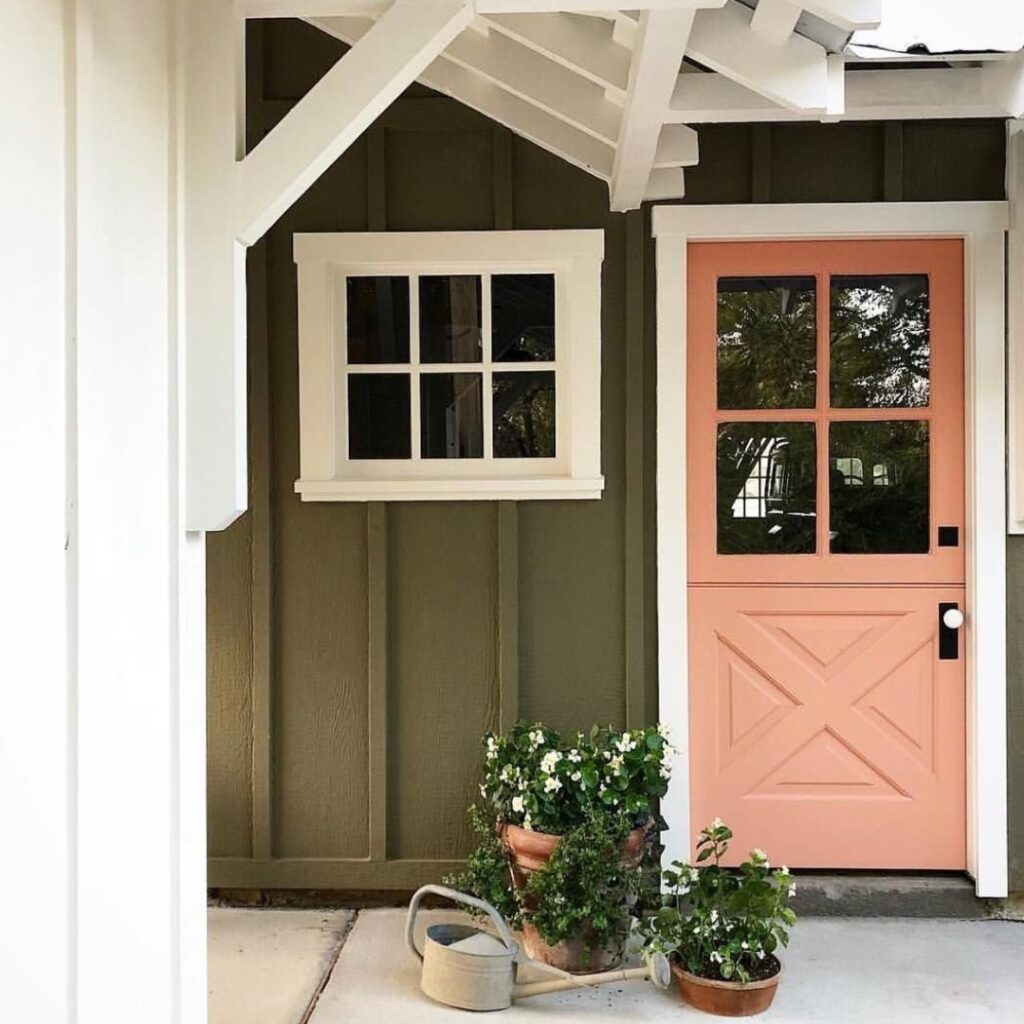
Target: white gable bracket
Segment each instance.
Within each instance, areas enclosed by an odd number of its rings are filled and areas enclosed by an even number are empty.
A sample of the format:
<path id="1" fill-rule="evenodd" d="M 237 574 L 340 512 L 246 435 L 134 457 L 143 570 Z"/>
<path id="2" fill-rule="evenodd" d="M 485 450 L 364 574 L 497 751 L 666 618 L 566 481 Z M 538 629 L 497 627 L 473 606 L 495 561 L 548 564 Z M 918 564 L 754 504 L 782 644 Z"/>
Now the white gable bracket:
<path id="1" fill-rule="evenodd" d="M 752 14 L 746 7 L 731 0 L 720 12 L 698 12 L 694 20 L 687 53 L 699 62 L 776 103 L 793 110 L 825 113 L 830 106 L 826 54 L 822 47 L 801 36 L 791 34 L 784 43 L 771 43 L 751 29 Z"/>
<path id="2" fill-rule="evenodd" d="M 877 28 L 882 21 L 882 0 L 799 0 L 800 7 L 840 28 L 849 32 Z"/>
<path id="3" fill-rule="evenodd" d="M 641 15 L 639 35 L 632 64 L 610 187 L 610 204 L 613 211 L 623 211 L 639 207 L 645 195 L 667 110 L 694 19 L 694 11 L 649 11 Z"/>
<path id="4" fill-rule="evenodd" d="M 1003 112 L 1015 118 L 1024 117 L 1024 49 L 1002 60 L 988 64 L 982 70 L 984 92 Z"/>
<path id="5" fill-rule="evenodd" d="M 247 246 L 257 241 L 276 221 L 474 18 L 471 0 L 397 0 L 363 38 L 312 89 L 238 166 L 236 237 Z"/>

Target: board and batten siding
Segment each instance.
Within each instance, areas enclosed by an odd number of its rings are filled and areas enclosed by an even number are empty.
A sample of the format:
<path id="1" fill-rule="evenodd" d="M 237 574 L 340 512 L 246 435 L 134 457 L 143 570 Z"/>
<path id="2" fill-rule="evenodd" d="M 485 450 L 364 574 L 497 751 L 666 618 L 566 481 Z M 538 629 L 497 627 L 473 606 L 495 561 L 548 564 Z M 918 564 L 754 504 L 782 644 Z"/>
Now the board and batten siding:
<path id="1" fill-rule="evenodd" d="M 414 86 L 289 210 L 249 256 L 250 509 L 236 524 L 208 540 L 210 886 L 222 888 L 409 889 L 456 866 L 471 844 L 464 811 L 475 795 L 480 734 L 524 718 L 563 728 L 587 727 L 594 721 L 636 725 L 657 719 L 654 524 L 654 377 L 653 256 L 648 211 L 611 215 L 605 185 L 453 101 Z M 510 229 L 602 228 L 607 246 L 603 269 L 602 459 L 607 488 L 599 502 L 302 503 L 292 489 L 299 472 L 296 281 L 291 242 L 294 232 Z M 700 128 L 701 163 L 686 173 L 687 201 L 701 203 L 997 199 L 1003 196 L 1004 128 L 995 121 L 868 124 L 707 125 Z M 345 47 L 300 22 L 250 23 L 248 87 L 249 145 L 253 145 L 342 53 Z M 1010 548 L 1011 749 L 1024 747 L 1024 618 L 1024 537 Z M 1024 888 L 1024 812 L 1012 820 L 1014 882 Z M 1024 757 L 1011 765 L 1011 799 L 1024 790 Z"/>

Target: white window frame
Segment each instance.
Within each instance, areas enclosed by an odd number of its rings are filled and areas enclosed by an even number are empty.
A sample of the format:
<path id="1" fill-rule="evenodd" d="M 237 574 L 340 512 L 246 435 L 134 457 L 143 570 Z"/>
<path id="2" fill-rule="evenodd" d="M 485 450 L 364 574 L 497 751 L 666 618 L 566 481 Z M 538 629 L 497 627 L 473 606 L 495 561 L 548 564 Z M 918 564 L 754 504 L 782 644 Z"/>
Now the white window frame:
<path id="1" fill-rule="evenodd" d="M 601 322 L 601 269 L 605 241 L 601 230 L 410 233 L 323 233 L 294 235 L 294 257 L 298 270 L 300 409 L 300 479 L 294 484 L 303 501 L 348 501 L 598 499 L 605 485 L 600 466 Z M 483 373 L 485 389 L 490 388 L 490 276 L 511 273 L 551 273 L 555 279 L 555 362 L 493 364 L 493 372 L 554 369 L 556 382 L 556 453 L 554 458 L 496 459 L 490 456 L 490 401 L 484 401 L 485 456 L 481 458 L 428 459 L 419 457 L 419 376 L 424 372 Z M 348 276 L 408 276 L 410 280 L 410 393 L 413 443 L 411 459 L 348 459 L 347 379 L 356 372 L 406 372 L 405 365 L 347 367 L 345 281 Z M 480 275 L 483 283 L 483 361 L 437 365 L 427 372 L 417 367 L 418 275 Z"/>
<path id="2" fill-rule="evenodd" d="M 975 202 L 662 206 L 652 212 L 657 249 L 657 535 L 660 718 L 671 727 L 679 752 L 663 811 L 668 821 L 666 860 L 689 857 L 690 811 L 687 608 L 686 452 L 687 250 L 689 242 L 861 238 L 962 238 L 965 251 L 965 384 L 967 612 L 967 866 L 980 897 L 1006 897 L 1008 888 L 1006 597 L 1006 478 L 1005 397 L 1006 393 L 1005 240 L 1010 221 L 1007 202 Z"/>

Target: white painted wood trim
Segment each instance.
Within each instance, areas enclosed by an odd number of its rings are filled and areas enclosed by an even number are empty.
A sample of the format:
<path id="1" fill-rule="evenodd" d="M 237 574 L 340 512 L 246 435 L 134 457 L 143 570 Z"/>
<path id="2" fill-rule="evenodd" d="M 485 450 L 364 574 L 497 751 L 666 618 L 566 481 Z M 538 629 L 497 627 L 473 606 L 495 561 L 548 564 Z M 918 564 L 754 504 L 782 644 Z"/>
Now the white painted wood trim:
<path id="1" fill-rule="evenodd" d="M 601 230 L 548 231 L 406 232 L 296 234 L 293 243 L 299 286 L 300 476 L 294 487 L 304 501 L 515 500 L 599 498 L 604 486 L 600 463 L 601 343 L 601 268 L 605 241 Z M 480 362 L 419 365 L 414 328 L 409 363 L 347 366 L 343 283 L 346 276 L 397 275 L 410 278 L 410 321 L 416 326 L 416 276 L 424 274 L 479 274 L 485 302 L 495 273 L 543 273 L 554 275 L 556 347 L 553 362 L 491 364 L 487 343 Z M 554 371 L 556 383 L 556 449 L 554 458 L 506 459 L 490 457 L 489 436 L 485 437 L 484 457 L 469 459 L 429 459 L 418 457 L 418 378 L 427 373 L 480 372 L 486 384 L 492 372 Z M 407 459 L 360 460 L 347 458 L 347 381 L 362 373 L 409 373 L 411 381 L 412 456 Z M 490 391 L 484 393 L 484 420 L 490 413 Z M 489 306 L 482 322 L 486 330 Z"/>
<path id="2" fill-rule="evenodd" d="M 1014 120 L 1007 124 L 1007 151 L 1006 190 L 1010 208 L 1010 224 L 1007 241 L 1007 365 L 1008 531 L 1012 534 L 1024 534 L 1024 121 Z"/>
<path id="3" fill-rule="evenodd" d="M 659 692 L 661 716 L 684 751 L 688 743 L 686 588 L 685 391 L 686 316 L 685 273 L 687 244 L 692 241 L 717 240 L 885 237 L 961 237 L 965 241 L 967 520 L 968 793 L 968 866 L 980 897 L 1001 897 L 1007 894 L 1008 868 L 1006 705 L 1005 478 L 1004 239 L 1009 223 L 1009 205 L 1003 201 L 970 203 L 786 204 L 732 206 L 662 206 L 653 211 L 653 232 L 657 241 L 657 343 L 658 351 L 657 554 L 658 566 Z M 669 823 L 667 857 L 682 857 L 688 853 L 690 779 L 686 754 L 682 754 L 663 806 Z"/>

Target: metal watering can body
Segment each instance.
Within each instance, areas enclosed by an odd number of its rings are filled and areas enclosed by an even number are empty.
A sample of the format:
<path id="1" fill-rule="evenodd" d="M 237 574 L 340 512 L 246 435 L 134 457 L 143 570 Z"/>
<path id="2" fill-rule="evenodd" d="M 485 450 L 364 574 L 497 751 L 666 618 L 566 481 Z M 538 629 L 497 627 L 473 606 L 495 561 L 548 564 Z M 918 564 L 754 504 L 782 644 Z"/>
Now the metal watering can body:
<path id="1" fill-rule="evenodd" d="M 658 954 L 642 967 L 578 976 L 530 959 L 523 954 L 504 920 L 493 906 L 479 899 L 443 886 L 426 885 L 415 893 L 410 904 L 406 928 L 406 942 L 413 953 L 422 961 L 421 988 L 425 995 L 442 1004 L 457 1008 L 477 1011 L 498 1010 L 510 1007 L 514 999 L 556 991 L 626 980 L 650 978 L 658 988 L 667 988 L 672 978 L 667 960 Z M 427 926 L 422 953 L 415 943 L 415 921 L 421 900 L 429 892 L 471 907 L 487 915 L 495 929 L 496 935 L 466 924 L 448 923 Z M 517 969 L 519 964 L 528 964 L 554 976 L 550 979 L 517 985 Z"/>

